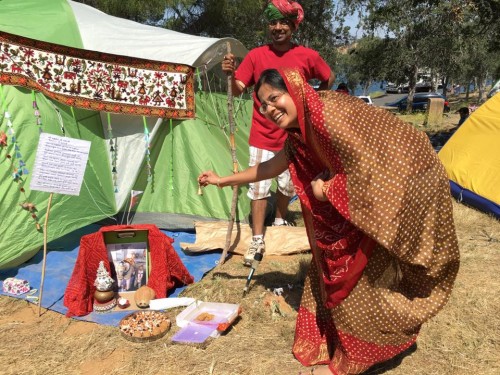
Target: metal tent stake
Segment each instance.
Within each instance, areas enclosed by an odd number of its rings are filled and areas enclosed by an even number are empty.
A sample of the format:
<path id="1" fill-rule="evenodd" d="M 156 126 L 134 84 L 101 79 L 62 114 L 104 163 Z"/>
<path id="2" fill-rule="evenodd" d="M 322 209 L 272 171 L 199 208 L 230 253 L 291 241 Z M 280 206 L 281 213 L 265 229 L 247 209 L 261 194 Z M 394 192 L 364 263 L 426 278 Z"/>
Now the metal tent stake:
<path id="1" fill-rule="evenodd" d="M 255 271 L 263 258 L 263 254 L 259 252 L 258 252 L 254 255 L 254 259 L 252 263 L 250 272 L 247 278 L 246 284 L 244 289 L 243 291 L 243 295 L 244 297 L 249 290 L 249 287 L 250 283 Z"/>

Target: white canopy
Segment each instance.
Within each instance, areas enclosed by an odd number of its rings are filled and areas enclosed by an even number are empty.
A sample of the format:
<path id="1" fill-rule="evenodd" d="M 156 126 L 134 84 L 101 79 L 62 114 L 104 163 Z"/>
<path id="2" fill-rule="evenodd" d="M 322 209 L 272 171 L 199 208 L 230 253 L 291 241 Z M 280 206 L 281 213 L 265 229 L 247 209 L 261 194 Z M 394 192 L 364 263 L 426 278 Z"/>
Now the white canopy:
<path id="1" fill-rule="evenodd" d="M 68 1 L 73 10 L 85 49 L 114 54 L 167 62 L 185 64 L 195 67 L 204 67 L 208 69 L 221 61 L 229 41 L 231 48 L 231 52 L 239 57 L 245 56 L 247 50 L 242 43 L 233 38 L 211 38 L 189 35 L 158 27 L 150 26 L 109 15 L 89 6 L 72 1 Z"/>

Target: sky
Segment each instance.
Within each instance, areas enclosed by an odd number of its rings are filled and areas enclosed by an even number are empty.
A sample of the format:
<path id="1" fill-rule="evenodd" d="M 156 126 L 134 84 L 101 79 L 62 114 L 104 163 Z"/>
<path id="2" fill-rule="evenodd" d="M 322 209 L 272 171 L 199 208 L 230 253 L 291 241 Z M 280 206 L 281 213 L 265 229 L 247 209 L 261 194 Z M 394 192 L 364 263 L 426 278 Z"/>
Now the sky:
<path id="1" fill-rule="evenodd" d="M 357 15 L 353 15 L 344 19 L 345 25 L 350 27 L 351 29 L 351 35 L 360 37 L 361 31 L 362 30 L 358 31 L 357 26 L 359 19 Z"/>

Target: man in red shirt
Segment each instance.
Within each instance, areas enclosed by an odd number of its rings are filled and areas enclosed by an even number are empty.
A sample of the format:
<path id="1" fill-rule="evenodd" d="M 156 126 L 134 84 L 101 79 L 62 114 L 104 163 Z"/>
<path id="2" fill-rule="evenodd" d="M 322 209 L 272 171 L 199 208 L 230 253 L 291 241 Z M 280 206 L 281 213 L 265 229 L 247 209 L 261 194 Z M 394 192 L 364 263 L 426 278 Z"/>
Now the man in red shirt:
<path id="1" fill-rule="evenodd" d="M 321 57 L 317 51 L 295 44 L 291 42 L 292 35 L 303 19 L 303 9 L 297 2 L 288 0 L 271 0 L 265 9 L 264 14 L 269 23 L 269 32 L 272 43 L 251 49 L 236 70 L 234 55 L 226 54 L 222 63 L 222 70 L 232 74 L 232 91 L 234 95 L 240 95 L 246 88 L 254 85 L 264 70 L 272 68 L 287 67 L 297 68 L 301 70 L 307 80 L 318 79 L 321 83 L 319 89 L 330 89 L 335 79 L 335 75 L 328 65 Z M 251 128 L 249 137 L 250 153 L 249 166 L 271 159 L 283 146 L 287 133 L 265 118 L 259 111 L 260 103 L 254 92 L 253 97 L 254 102 Z M 264 253 L 265 249 L 264 236 L 264 225 L 267 203 L 267 199 L 270 195 L 271 179 L 249 184 L 248 196 L 251 200 L 252 228 L 253 237 L 244 259 L 244 264 L 250 266 L 256 252 Z M 273 225 L 290 225 L 285 219 L 287 214 L 290 197 L 295 194 L 288 170 L 277 178 L 278 188 L 276 192 L 276 217 Z"/>

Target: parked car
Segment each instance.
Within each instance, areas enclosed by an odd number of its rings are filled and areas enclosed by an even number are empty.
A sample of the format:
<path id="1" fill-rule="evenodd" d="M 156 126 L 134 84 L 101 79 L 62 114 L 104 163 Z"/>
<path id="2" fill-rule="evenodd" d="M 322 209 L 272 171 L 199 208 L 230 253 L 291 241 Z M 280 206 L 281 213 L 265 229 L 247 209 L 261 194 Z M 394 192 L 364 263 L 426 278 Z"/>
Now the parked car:
<path id="1" fill-rule="evenodd" d="M 444 99 L 444 112 L 449 112 L 450 110 L 449 103 L 444 96 L 437 93 L 431 92 L 427 92 L 423 93 L 418 93 L 414 94 L 413 101 L 413 105 L 412 107 L 414 111 L 423 111 L 427 110 L 429 99 L 434 98 L 439 98 Z M 397 107 L 399 111 L 406 111 L 407 107 L 408 99 L 408 95 L 394 102 L 386 104 L 386 106 L 391 107 Z"/>
<path id="2" fill-rule="evenodd" d="M 416 83 L 415 90 L 415 92 L 430 92 L 432 89 L 432 83 L 427 81 L 424 81 Z"/>
<path id="3" fill-rule="evenodd" d="M 401 93 L 408 92 L 409 88 L 409 85 L 407 84 L 397 84 L 389 82 L 388 83 L 385 90 L 386 90 L 386 93 Z"/>
<path id="4" fill-rule="evenodd" d="M 373 102 L 370 96 L 356 96 L 366 102 L 369 105 L 373 105 Z"/>

